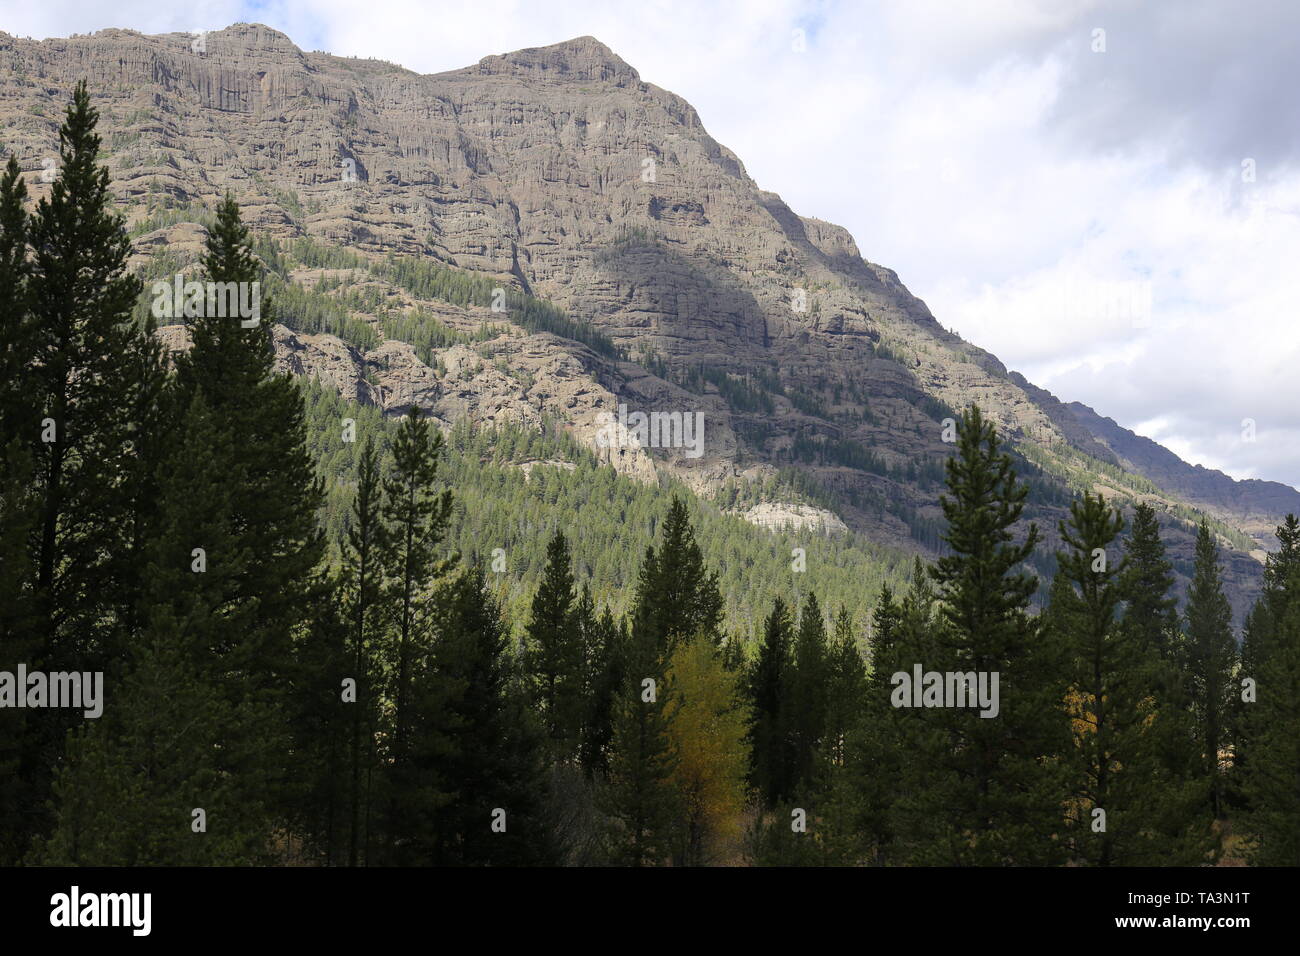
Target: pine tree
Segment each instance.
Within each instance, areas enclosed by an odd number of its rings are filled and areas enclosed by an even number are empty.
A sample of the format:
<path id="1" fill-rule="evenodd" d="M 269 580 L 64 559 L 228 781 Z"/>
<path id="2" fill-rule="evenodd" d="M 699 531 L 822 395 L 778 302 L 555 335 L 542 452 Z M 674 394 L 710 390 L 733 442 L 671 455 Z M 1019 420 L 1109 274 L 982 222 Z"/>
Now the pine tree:
<path id="1" fill-rule="evenodd" d="M 1256 606 L 1248 643 L 1243 649 L 1241 717 L 1238 722 L 1249 743 L 1249 758 L 1241 765 L 1242 791 L 1246 807 L 1242 822 L 1250 838 L 1249 858 L 1254 865 L 1300 866 L 1300 525 L 1293 514 L 1276 530 L 1281 549 L 1268 557 L 1264 592 Z M 1254 681 L 1254 694 L 1248 694 L 1244 679 Z"/>
<path id="2" fill-rule="evenodd" d="M 7 428 L 19 428 L 17 437 L 29 453 L 36 501 L 30 558 L 37 643 L 33 651 L 47 670 L 105 671 L 116 675 L 128 635 L 123 621 L 124 607 L 134 600 L 135 511 L 132 493 L 133 462 L 143 436 L 139 415 L 143 388 L 138 376 L 148 363 L 150 344 L 131 319 L 141 282 L 125 270 L 131 247 L 121 217 L 111 214 L 107 170 L 98 164 L 100 140 L 95 131 L 98 118 L 83 82 L 77 86 L 60 131 L 60 171 L 27 224 L 26 239 L 32 251 L 29 273 L 21 267 L 17 182 L 5 201 L 8 283 L 26 284 L 26 295 L 15 288 L 22 310 L 31 309 L 29 326 L 6 319 L 6 362 L 20 373 L 23 409 L 6 400 Z M 61 758 L 67 733 L 81 720 L 75 710 L 53 709 L 26 715 L 22 761 L 29 788 L 27 832 L 45 831 L 51 767 Z"/>
<path id="3" fill-rule="evenodd" d="M 378 676 L 373 658 L 383 633 L 381 601 L 383 578 L 380 549 L 382 500 L 378 455 L 372 435 L 365 442 L 358 462 L 357 482 L 343 554 L 343 591 L 348 629 L 349 657 L 356 690 L 348 748 L 349 763 L 348 866 L 355 866 L 368 857 L 371 783 L 376 770 L 375 735 L 379 720 Z"/>
<path id="4" fill-rule="evenodd" d="M 31 313 L 31 278 L 32 267 L 28 245 L 29 219 L 25 206 L 27 191 L 15 157 L 11 154 L 0 182 L 0 302 L 5 306 L 0 312 L 0 449 L 7 448 L 16 438 L 24 449 L 35 445 L 39 434 L 38 407 L 25 392 L 23 385 L 31 368 L 34 355 L 36 330 Z"/>
<path id="5" fill-rule="evenodd" d="M 830 679 L 829 653 L 824 622 L 815 593 L 810 593 L 801 611 L 793 650 L 789 689 L 790 714 L 789 727 L 793 761 L 791 786 L 796 792 L 813 782 L 816 757 L 825 737 L 827 713 L 827 692 Z"/>
<path id="6" fill-rule="evenodd" d="M 58 824 L 44 861 L 105 865 L 265 861 L 276 818 L 268 802 L 283 784 L 282 754 L 289 749 L 276 701 L 248 693 L 240 676 L 230 665 L 236 636 L 249 624 L 250 611 L 230 599 L 233 583 L 247 558 L 232 527 L 229 477 L 210 471 L 210 456 L 225 453 L 228 436 L 199 392 L 181 422 L 181 441 L 169 453 L 159 506 L 159 534 L 151 549 L 139 614 L 145 628 L 130 657 L 127 675 L 98 723 L 80 735 L 68 758 L 57 795 Z M 205 835 L 190 831 L 190 809 L 204 808 L 211 826 Z"/>
<path id="7" fill-rule="evenodd" d="M 0 301 L 4 306 L 0 313 L 0 669 L 12 671 L 20 661 L 34 668 L 40 641 L 33 589 L 33 568 L 27 545 L 37 519 L 39 500 L 33 493 L 33 460 L 31 450 L 38 432 L 34 406 L 22 392 L 33 353 L 34 333 L 28 300 L 31 267 L 27 243 L 28 217 L 24 207 L 26 190 L 15 158 L 11 155 L 0 183 Z M 28 792 L 40 755 L 30 743 L 25 709 L 5 708 L 0 711 L 0 865 L 11 864 L 22 858 L 29 834 L 27 817 L 35 802 Z"/>
<path id="8" fill-rule="evenodd" d="M 571 555 L 564 535 L 558 529 L 547 547 L 547 559 L 542 581 L 532 603 L 532 612 L 527 631 L 528 666 L 547 734 L 560 759 L 566 759 L 576 751 L 580 741 L 583 702 L 582 695 L 583 648 L 581 642 L 580 624 L 574 615 L 574 584 Z"/>
<path id="9" fill-rule="evenodd" d="M 768 809 L 788 799 L 793 789 L 794 764 L 790 736 L 792 705 L 790 697 L 792 662 L 792 626 L 784 601 L 777 596 L 764 625 L 764 638 L 748 679 L 753 715 L 751 732 L 752 760 L 751 780 Z"/>
<path id="10" fill-rule="evenodd" d="M 18 663 L 26 663 L 31 670 L 40 669 L 38 621 L 33 598 L 33 574 L 27 546 L 35 524 L 37 502 L 31 486 L 31 457 L 16 439 L 6 448 L 0 447 L 0 670 L 14 673 Z M 40 765 L 46 755 L 35 745 L 28 731 L 27 708 L 0 707 L 0 865 L 12 865 L 22 858 L 32 831 L 29 821 L 37 814 L 38 803 L 32 785 L 44 772 Z"/>
<path id="11" fill-rule="evenodd" d="M 305 635 L 295 646 L 294 693 L 280 704 L 288 716 L 292 734 L 293 772 L 289 777 L 284 797 L 290 831 L 302 835 L 304 845 L 328 866 L 349 863 L 352 797 L 348 773 L 357 705 L 356 688 L 344 682 L 355 679 L 348 644 L 350 630 L 340 577 L 330 574 L 323 590 L 325 596 Z"/>
<path id="12" fill-rule="evenodd" d="M 1232 673 L 1236 657 L 1236 648 L 1231 629 L 1231 609 L 1222 589 L 1217 545 L 1207 523 L 1202 520 L 1197 537 L 1194 568 L 1185 614 L 1190 678 L 1196 724 L 1195 737 L 1201 758 L 1201 778 L 1210 782 L 1210 803 L 1217 818 L 1223 815 L 1225 782 L 1220 766 L 1221 753 L 1227 744 L 1226 726 L 1232 703 Z"/>
<path id="13" fill-rule="evenodd" d="M 453 559 L 438 559 L 437 549 L 445 535 L 451 508 L 451 491 L 437 492 L 438 460 L 444 440 L 414 406 L 400 425 L 394 440 L 392 472 L 383 480 L 383 531 L 381 548 L 386 584 L 384 599 L 391 621 L 383 666 L 390 676 L 390 708 L 385 729 L 390 795 L 388 822 L 391 863 L 413 863 L 435 854 L 437 809 L 450 799 L 447 784 L 437 771 L 446 749 L 447 704 L 452 692 L 434 664 L 433 631 L 438 606 L 431 593 L 452 567 Z"/>
<path id="14" fill-rule="evenodd" d="M 1021 516 L 1028 487 L 1017 480 L 1010 455 L 1003 452 L 995 429 L 973 405 L 959 422 L 956 453 L 946 463 L 948 493 L 940 499 L 948 525 L 944 539 L 951 549 L 931 567 L 938 591 L 940 613 L 926 659 L 910 661 L 928 671 L 963 674 L 999 675 L 998 715 L 986 717 L 975 707 L 940 706 L 914 709 L 903 721 L 907 759 L 892 816 L 895 840 L 904 862 L 978 865 L 1043 864 L 1053 861 L 1057 851 L 1052 836 L 1057 824 L 1061 787 L 1048 760 L 1063 740 L 1049 667 L 1035 625 L 1025 613 L 1038 582 L 1021 568 L 1039 538 L 1032 523 L 1022 543 L 1013 544 L 1013 528 Z"/>
<path id="15" fill-rule="evenodd" d="M 261 714 L 236 707 L 196 668 L 186 635 L 203 626 L 198 610 L 182 622 L 173 618 L 170 609 L 160 609 L 151 619 L 131 669 L 102 720 L 89 723 L 73 736 L 66 763 L 60 770 L 53 790 L 59 814 L 52 835 L 33 851 L 33 861 L 45 865 L 106 866 L 246 865 L 270 862 L 264 782 L 249 774 L 247 763 L 237 751 L 237 742 L 254 738 Z M 196 831 L 199 809 L 205 831 Z"/>
<path id="16" fill-rule="evenodd" d="M 1145 503 L 1139 503 L 1134 510 L 1132 527 L 1124 548 L 1125 570 L 1122 580 L 1124 607 L 1119 625 L 1125 637 L 1136 644 L 1156 651 L 1165 665 L 1156 672 L 1161 684 L 1156 690 L 1168 717 L 1175 714 L 1190 715 L 1191 691 L 1187 646 L 1183 637 L 1173 594 L 1174 578 L 1171 564 L 1167 559 L 1154 509 Z M 1163 760 L 1170 772 L 1180 779 L 1194 773 L 1200 759 L 1190 728 L 1185 739 L 1169 738 Z"/>
<path id="17" fill-rule="evenodd" d="M 1156 650 L 1162 658 L 1175 664 L 1176 671 L 1182 668 L 1178 615 L 1172 591 L 1174 584 L 1172 565 L 1166 558 L 1164 545 L 1159 535 L 1159 525 L 1154 509 L 1147 503 L 1138 503 L 1134 509 L 1132 527 L 1124 548 L 1125 570 L 1123 581 L 1123 595 L 1125 606 L 1121 626 L 1137 640 Z"/>
<path id="18" fill-rule="evenodd" d="M 455 789 L 455 798 L 439 812 L 439 862 L 476 865 L 518 865 L 555 863 L 559 851 L 546 827 L 545 804 L 544 728 L 529 707 L 496 601 L 490 596 L 481 566 L 462 571 L 449 588 L 439 644 L 439 668 L 454 693 L 448 708 L 451 743 L 445 777 Z M 492 813 L 504 810 L 505 832 L 492 830 Z"/>
<path id="19" fill-rule="evenodd" d="M 653 635 L 634 629 L 625 654 L 623 683 L 614 703 L 613 732 L 608 790 L 604 799 L 607 811 L 617 823 L 617 831 L 612 840 L 611 857 L 615 862 L 633 866 L 656 865 L 666 860 L 673 847 L 673 832 L 681 813 L 680 799 L 672 778 L 678 763 L 668 725 L 673 689 L 668 680 L 666 661 Z"/>
<path id="20" fill-rule="evenodd" d="M 675 497 L 663 524 L 663 538 L 658 552 L 648 549 L 639 580 L 633 616 L 635 625 L 647 631 L 661 646 L 665 655 L 670 655 L 678 640 L 689 640 L 701 632 L 717 643 L 721 639 L 722 605 L 717 574 L 706 569 L 701 549 L 695 540 L 686 508 L 680 498 Z"/>
<path id="21" fill-rule="evenodd" d="M 1123 627 L 1118 617 L 1119 607 L 1134 578 L 1125 561 L 1114 561 L 1114 544 L 1123 528 L 1123 518 L 1100 497 L 1086 492 L 1072 505 L 1070 522 L 1061 522 L 1061 538 L 1069 550 L 1058 554 L 1058 585 L 1053 591 L 1047 635 L 1059 644 L 1065 682 L 1064 702 L 1073 730 L 1073 745 L 1063 752 L 1072 795 L 1067 809 L 1066 834 L 1074 860 L 1095 865 L 1194 865 L 1205 861 L 1210 839 L 1209 820 L 1195 784 L 1178 779 L 1163 758 L 1188 731 L 1180 707 L 1165 696 L 1171 682 L 1165 674 L 1175 666 L 1162 656 L 1163 644 L 1153 641 L 1138 627 Z M 1160 595 L 1146 595 L 1149 602 L 1157 603 Z"/>
<path id="22" fill-rule="evenodd" d="M 584 712 L 580 755 L 583 768 L 588 778 L 609 773 L 609 751 L 613 734 L 612 720 L 614 700 L 623 679 L 622 668 L 626 632 L 616 624 L 608 607 L 596 618 L 589 586 L 585 585 L 578 603 L 577 621 L 582 638 L 584 687 L 583 696 L 587 706 Z"/>
<path id="23" fill-rule="evenodd" d="M 1263 592 L 1247 615 L 1241 644 L 1239 674 L 1242 681 L 1257 680 L 1280 643 L 1280 628 L 1293 595 L 1288 590 L 1288 580 L 1300 565 L 1300 520 L 1290 513 L 1276 530 L 1280 548 L 1266 557 Z M 1247 693 L 1233 693 L 1230 720 L 1233 755 L 1231 784 L 1229 794 L 1233 803 L 1240 803 L 1244 797 L 1239 788 L 1248 777 L 1255 732 L 1260 725 L 1254 718 L 1260 710 L 1247 701 Z"/>
<path id="24" fill-rule="evenodd" d="M 234 665 L 246 675 L 250 692 L 281 689 L 289 669 L 293 634 L 310 619 L 322 585 L 315 573 L 324 551 L 316 516 L 324 495 L 307 447 L 303 398 L 291 375 L 275 372 L 271 333 L 273 310 L 268 298 L 261 296 L 261 266 L 252 252 L 250 238 L 234 198 L 228 194 L 218 207 L 200 266 L 209 283 L 233 283 L 247 302 L 259 301 L 259 319 L 230 316 L 220 296 L 208 296 L 189 327 L 193 348 L 176 358 L 174 407 L 184 410 L 198 391 L 230 437 L 228 458 L 212 461 L 212 467 L 230 475 L 232 530 L 247 550 L 248 561 L 240 570 L 233 599 L 256 608 L 256 619 L 239 639 Z"/>
<path id="25" fill-rule="evenodd" d="M 826 689 L 826 715 L 824 749 L 825 760 L 833 767 L 843 767 L 846 761 L 846 740 L 855 721 L 864 709 L 868 684 L 868 672 L 858 645 L 852 616 L 846 607 L 842 606 L 835 620 L 834 632 L 828 655 L 829 678 Z"/>
<path id="26" fill-rule="evenodd" d="M 135 407 L 133 352 L 146 346 L 131 320 L 141 281 L 125 270 L 131 247 L 120 217 L 110 213 L 109 172 L 97 162 L 101 138 L 94 132 L 98 119 L 83 81 L 77 87 L 60 131 L 60 169 L 49 196 L 38 203 L 28 236 L 34 252 L 30 289 L 36 339 L 28 399 L 40 412 L 51 441 L 33 440 L 42 502 L 38 525 L 37 578 L 48 643 L 48 664 L 58 668 L 94 669 L 121 652 L 112 642 L 117 633 L 112 613 L 120 582 L 114 579 L 122 566 L 115 556 L 126 553 L 128 503 L 124 493 L 136 438 L 131 415 L 122 412 Z"/>

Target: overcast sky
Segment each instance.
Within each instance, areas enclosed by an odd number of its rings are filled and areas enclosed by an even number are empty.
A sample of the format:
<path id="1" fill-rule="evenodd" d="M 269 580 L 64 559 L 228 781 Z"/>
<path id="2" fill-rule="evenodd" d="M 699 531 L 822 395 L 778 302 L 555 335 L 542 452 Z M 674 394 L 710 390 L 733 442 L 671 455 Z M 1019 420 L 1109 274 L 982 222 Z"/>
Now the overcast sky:
<path id="1" fill-rule="evenodd" d="M 787 0 L 523 0 L 271 0 L 202 0 L 173 5 L 150 0 L 0 0 L 0 30 L 40 38 L 122 26 L 149 33 L 220 28 L 243 19 L 281 28 L 302 48 L 386 59 L 424 73 L 459 68 L 487 55 L 594 34 L 651 81 L 690 100 L 713 136 L 736 152 L 760 186 L 779 193 L 796 211 L 846 225 L 868 259 L 892 267 L 943 323 L 1066 401 L 1081 401 L 1197 463 L 1246 476 L 1300 483 L 1300 314 L 1292 293 L 1300 266 L 1300 4 L 1292 0 L 925 0 L 818 2 Z"/>

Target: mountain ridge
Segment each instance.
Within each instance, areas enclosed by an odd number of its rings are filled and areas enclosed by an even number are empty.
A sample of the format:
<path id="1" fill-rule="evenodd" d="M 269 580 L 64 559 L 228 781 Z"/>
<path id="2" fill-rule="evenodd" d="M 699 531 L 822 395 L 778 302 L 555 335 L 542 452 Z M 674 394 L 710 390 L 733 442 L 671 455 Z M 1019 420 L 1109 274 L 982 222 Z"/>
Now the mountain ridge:
<path id="1" fill-rule="evenodd" d="M 254 23 L 205 34 L 200 52 L 189 34 L 149 35 L 117 30 L 39 43 L 0 35 L 0 113 L 24 115 L 6 133 L 25 170 L 36 172 L 53 145 L 61 101 L 74 79 L 86 77 L 100 107 L 115 189 L 139 235 L 137 266 L 145 271 L 194 259 L 193 220 L 165 221 L 234 190 L 253 229 L 282 245 L 303 239 L 356 252 L 365 265 L 329 269 L 295 260 L 282 281 L 303 292 L 284 332 L 334 336 L 292 351 L 301 370 L 392 410 L 412 400 L 448 421 L 462 413 L 486 423 L 562 416 L 575 436 L 590 445 L 600 416 L 623 403 L 635 409 L 693 408 L 709 416 L 708 453 L 694 461 L 672 449 L 630 447 L 624 466 L 650 479 L 663 469 L 705 494 L 795 468 L 837 503 L 836 520 L 892 543 L 932 549 L 945 445 L 942 420 L 974 401 L 1040 472 L 1031 514 L 1046 530 L 1045 562 L 1065 507 L 1060 487 L 1104 488 L 1124 501 L 1151 500 L 1165 507 L 1171 550 L 1183 576 L 1190 559 L 1189 501 L 1126 460 L 1100 424 L 1006 368 L 995 356 L 947 331 L 890 268 L 865 260 L 847 229 L 799 214 L 748 176 L 739 157 L 710 136 L 687 101 L 650 83 L 593 36 L 483 58 L 474 66 L 422 75 L 390 63 L 301 51 L 285 34 Z M 476 330 L 512 323 L 480 298 L 450 304 L 385 262 L 390 254 L 501 283 L 525 300 L 549 303 L 621 351 L 609 356 L 543 328 L 519 326 L 472 343 Z M 379 345 L 341 359 L 339 335 L 309 327 L 317 289 Z M 1224 561 L 1238 615 L 1257 587 L 1258 565 L 1241 539 Z M 468 339 L 419 350 L 392 332 L 405 322 L 409 337 L 442 327 Z M 1220 508 L 1221 535 L 1260 536 L 1265 515 L 1246 517 Z M 1102 465 L 1143 475 L 1153 488 L 1115 482 Z"/>

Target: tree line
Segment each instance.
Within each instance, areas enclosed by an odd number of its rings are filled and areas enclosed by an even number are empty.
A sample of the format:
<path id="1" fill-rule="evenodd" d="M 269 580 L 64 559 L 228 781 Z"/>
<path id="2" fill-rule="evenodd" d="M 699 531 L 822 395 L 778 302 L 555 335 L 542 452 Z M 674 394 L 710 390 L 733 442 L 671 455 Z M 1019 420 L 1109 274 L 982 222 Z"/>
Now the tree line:
<path id="1" fill-rule="evenodd" d="M 0 707 L 0 862 L 53 864 L 606 865 L 1186 865 L 1215 862 L 1228 844 L 1258 864 L 1300 864 L 1300 526 L 1288 516 L 1240 647 L 1232 635 L 1213 533 L 1201 524 L 1192 587 L 1180 612 L 1153 509 L 1139 504 L 1130 517 L 1090 492 L 1073 501 L 1046 609 L 1029 613 L 1039 582 L 1026 568 L 1038 531 L 1020 521 L 1028 490 L 993 427 L 974 406 L 963 413 L 945 475 L 943 556 L 916 566 L 904 594 L 883 587 L 868 623 L 822 609 L 815 594 L 773 600 L 753 642 L 739 639 L 681 500 L 674 501 L 640 559 L 624 614 L 598 604 L 562 529 L 549 529 L 544 572 L 516 642 L 481 561 L 449 547 L 457 488 L 446 480 L 444 435 L 414 408 L 392 428 L 362 427 L 336 549 L 321 522 L 325 497 L 300 386 L 274 369 L 269 298 L 257 326 L 203 314 L 188 322 L 192 348 L 165 361 L 146 321 L 134 320 L 141 281 L 126 270 L 129 239 L 112 206 L 88 92 L 79 85 L 60 133 L 60 173 L 32 213 L 13 157 L 0 182 L 0 670 L 104 672 L 107 701 L 98 720 L 73 709 Z M 199 268 L 211 282 L 256 282 L 264 271 L 233 197 L 218 205 Z M 913 673 L 977 678 L 997 695 L 983 711 L 907 685 Z"/>

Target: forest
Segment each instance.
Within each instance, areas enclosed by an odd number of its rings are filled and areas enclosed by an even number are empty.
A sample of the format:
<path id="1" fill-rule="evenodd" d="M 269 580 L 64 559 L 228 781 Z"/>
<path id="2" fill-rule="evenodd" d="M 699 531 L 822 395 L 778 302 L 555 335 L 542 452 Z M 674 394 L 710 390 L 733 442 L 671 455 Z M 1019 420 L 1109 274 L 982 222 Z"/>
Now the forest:
<path id="1" fill-rule="evenodd" d="M 258 325 L 210 314 L 189 320 L 192 348 L 167 360 L 139 303 L 144 281 L 126 267 L 132 240 L 115 208 L 89 93 L 80 84 L 65 115 L 57 178 L 32 211 L 19 163 L 10 155 L 0 194 L 0 673 L 103 674 L 102 716 L 71 707 L 14 706 L 24 689 L 0 682 L 0 865 L 651 866 L 1151 866 L 1300 864 L 1300 520 L 1287 516 L 1241 639 L 1232 632 L 1214 532 L 1201 522 L 1192 587 L 1179 608 L 1155 510 L 1140 504 L 1127 513 L 1086 489 L 1072 501 L 1045 607 L 1031 607 L 1041 584 L 1028 563 L 1039 529 L 1019 522 L 1030 487 L 996 429 L 975 406 L 962 410 L 942 481 L 938 558 L 905 564 L 883 549 L 872 562 L 823 571 L 810 542 L 807 571 L 790 561 L 787 537 L 764 554 L 681 488 L 634 488 L 557 433 L 439 427 L 416 408 L 393 420 L 274 370 L 275 284 L 267 284 Z M 199 279 L 249 285 L 276 273 L 228 194 L 210 217 Z M 910 707 L 898 688 L 915 671 L 976 676 L 999 694 L 996 709 L 936 700 Z M 611 349 L 604 338 L 537 299 L 511 294 L 512 320 Z M 410 287 L 438 284 L 467 299 L 491 295 L 483 280 L 395 259 L 384 267 Z M 743 604 L 723 598 L 751 569 L 761 569 L 760 597 Z M 560 450 L 575 472 L 518 469 Z"/>

